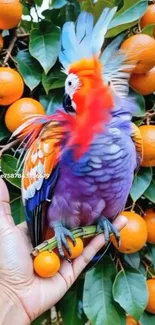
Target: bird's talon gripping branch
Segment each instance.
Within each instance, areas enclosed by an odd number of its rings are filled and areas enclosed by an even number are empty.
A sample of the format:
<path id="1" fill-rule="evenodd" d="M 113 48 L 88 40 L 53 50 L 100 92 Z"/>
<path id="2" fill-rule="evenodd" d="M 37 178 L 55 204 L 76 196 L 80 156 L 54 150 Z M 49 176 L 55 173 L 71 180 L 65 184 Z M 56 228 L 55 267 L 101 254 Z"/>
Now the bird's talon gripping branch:
<path id="1" fill-rule="evenodd" d="M 76 242 L 74 237 L 70 231 L 61 224 L 61 222 L 54 222 L 52 226 L 54 230 L 56 239 L 57 239 L 57 245 L 60 256 L 64 258 L 65 256 L 64 247 L 65 249 L 69 255 L 71 255 L 71 251 L 67 240 L 67 237 L 72 241 L 74 246 L 75 246 Z"/>
<path id="2" fill-rule="evenodd" d="M 118 247 L 120 246 L 120 235 L 118 231 L 114 225 L 106 218 L 105 217 L 101 217 L 98 222 L 97 227 L 97 232 L 101 232 L 99 231 L 102 230 L 104 231 L 105 240 L 106 244 L 108 242 L 110 238 L 110 234 L 112 233 L 115 237 L 117 241 Z"/>

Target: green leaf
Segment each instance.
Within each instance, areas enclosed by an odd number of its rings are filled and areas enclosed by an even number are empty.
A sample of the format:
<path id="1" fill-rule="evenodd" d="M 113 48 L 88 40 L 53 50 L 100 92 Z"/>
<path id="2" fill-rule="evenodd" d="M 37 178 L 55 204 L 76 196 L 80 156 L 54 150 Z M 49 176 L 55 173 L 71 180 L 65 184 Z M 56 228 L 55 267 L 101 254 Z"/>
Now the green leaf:
<path id="1" fill-rule="evenodd" d="M 133 116 L 138 117 L 142 117 L 144 116 L 146 112 L 145 105 L 145 101 L 143 96 L 136 92 L 130 89 L 130 96 L 133 97 L 133 98 L 137 105 L 137 109 L 135 111 L 134 109 Z"/>
<path id="2" fill-rule="evenodd" d="M 53 0 L 51 6 L 53 9 L 59 9 L 65 6 L 68 2 L 67 0 Z"/>
<path id="3" fill-rule="evenodd" d="M 109 30 L 107 34 L 107 37 L 113 37 L 117 35 L 123 31 L 128 29 L 135 25 L 145 12 L 147 8 L 148 4 L 146 0 L 124 0 L 124 5 L 116 14 L 109 26 Z"/>
<path id="4" fill-rule="evenodd" d="M 134 202 L 136 202 L 146 190 L 149 186 L 151 182 L 152 178 L 152 169 L 148 167 L 149 168 L 141 167 L 137 175 L 135 176 L 133 184 L 131 189 L 130 194 Z"/>
<path id="5" fill-rule="evenodd" d="M 98 0 L 94 5 L 92 0 L 83 0 L 85 1 L 81 1 L 81 10 L 83 10 L 89 12 L 93 14 L 95 18 L 95 20 L 96 22 L 102 13 L 104 8 L 113 8 L 114 6 L 118 6 L 121 1 L 122 0 Z"/>
<path id="6" fill-rule="evenodd" d="M 72 3 L 68 3 L 67 6 L 61 9 L 61 14 L 65 16 L 64 17 L 65 21 L 76 21 L 77 18 L 80 12 L 80 7 L 78 1 L 73 1 Z"/>
<path id="7" fill-rule="evenodd" d="M 61 300 L 58 305 L 60 310 L 64 325 L 85 325 L 87 319 L 83 311 L 82 301 L 83 291 L 83 279 L 78 279 L 75 283 L 69 290 Z M 67 305 L 67 309 L 66 307 Z"/>
<path id="8" fill-rule="evenodd" d="M 8 154 L 4 154 L 2 157 L 1 162 L 1 168 L 3 173 L 3 177 L 10 183 L 18 188 L 21 188 L 21 173 L 19 172 L 17 172 L 17 159 L 14 157 Z"/>
<path id="9" fill-rule="evenodd" d="M 81 3 L 81 11 L 85 11 L 93 14 L 94 12 L 94 8 L 92 0 L 83 0 Z"/>
<path id="10" fill-rule="evenodd" d="M 0 141 L 8 137 L 10 137 L 11 133 L 10 132 L 6 127 L 4 124 L 5 123 L 1 121 L 0 130 Z"/>
<path id="11" fill-rule="evenodd" d="M 50 324 L 49 325 L 51 324 L 50 311 L 47 311 L 44 313 L 39 317 L 32 322 L 31 325 L 46 325 Z"/>
<path id="12" fill-rule="evenodd" d="M 62 99 L 64 91 L 62 90 L 57 91 L 55 90 L 56 91 L 52 91 L 51 90 L 50 95 L 46 96 L 48 95 L 41 95 L 39 100 L 40 100 L 41 103 L 44 107 L 46 111 L 46 114 L 51 114 L 55 113 L 55 112 L 58 108 L 62 107 Z"/>
<path id="13" fill-rule="evenodd" d="M 140 320 L 140 325 L 154 325 L 155 323 L 155 315 L 150 314 L 146 312 L 145 311 Z"/>
<path id="14" fill-rule="evenodd" d="M 154 37 L 155 24 L 150 24 L 152 25 L 148 25 L 143 28 L 141 32 L 142 34 L 146 34 L 152 37 Z"/>
<path id="15" fill-rule="evenodd" d="M 147 288 L 146 281 L 143 275 L 135 269 L 130 268 L 128 269 L 122 269 L 117 275 L 114 282 L 113 287 L 113 294 L 114 298 L 126 312 L 132 316 L 138 321 L 140 318 L 147 304 L 148 300 L 148 293 Z"/>
<path id="16" fill-rule="evenodd" d="M 25 221 L 25 216 L 24 209 L 21 197 L 19 197 L 11 201 L 11 209 L 12 215 L 14 219 L 16 225 L 24 221 Z"/>
<path id="17" fill-rule="evenodd" d="M 152 263 L 154 266 L 155 268 L 155 245 L 151 244 L 148 245 L 151 255 Z"/>
<path id="18" fill-rule="evenodd" d="M 112 8 L 117 4 L 115 3 L 119 1 L 115 0 L 98 0 L 96 4 L 95 3 L 93 12 L 96 22 L 102 13 L 103 9 L 107 7 L 110 8 Z"/>
<path id="19" fill-rule="evenodd" d="M 18 69 L 22 76 L 26 85 L 30 88 L 31 91 L 36 87 L 38 86 L 41 80 L 42 74 L 42 70 L 40 64 L 28 53 L 30 52 L 23 51 L 19 51 L 16 57 L 17 65 Z"/>
<path id="20" fill-rule="evenodd" d="M 145 190 L 144 196 L 152 202 L 155 203 L 155 181 L 153 178 L 149 186 L 146 191 Z"/>
<path id="21" fill-rule="evenodd" d="M 37 60 L 38 60 L 41 65 L 46 73 L 53 67 L 56 62 L 58 55 L 59 51 L 60 37 L 60 28 L 56 26 L 52 23 L 48 21 L 44 20 L 38 24 L 38 28 L 34 28 L 31 32 L 30 34 L 30 38 L 29 49 L 32 56 Z"/>
<path id="22" fill-rule="evenodd" d="M 54 89 L 60 88 L 64 87 L 64 84 L 66 77 L 64 73 L 60 71 L 60 68 L 57 68 L 55 67 L 46 75 L 44 72 L 42 78 L 42 83 L 45 90 L 48 95 L 49 90 Z"/>
<path id="23" fill-rule="evenodd" d="M 140 274 L 141 272 L 142 274 L 145 278 L 147 277 L 147 273 L 146 269 L 142 263 L 140 263 L 139 270 Z"/>
<path id="24" fill-rule="evenodd" d="M 38 6 L 41 6 L 43 2 L 43 0 L 35 0 L 35 4 Z"/>
<path id="25" fill-rule="evenodd" d="M 84 288 L 84 296 L 83 301 L 84 307 L 84 311 L 90 321 L 92 325 L 102 324 L 109 325 L 125 325 L 125 315 L 122 309 L 120 309 L 118 305 L 114 302 L 112 295 L 112 287 L 113 281 L 116 275 L 116 270 L 114 264 L 110 258 L 104 255 L 104 258 L 92 269 L 86 273 Z"/>
<path id="26" fill-rule="evenodd" d="M 137 253 L 129 254 L 124 254 L 124 258 L 127 263 L 132 267 L 136 269 L 139 269 L 140 263 L 140 255 L 137 251 Z"/>
<path id="27" fill-rule="evenodd" d="M 143 124 L 143 119 L 139 119 L 141 120 L 134 121 L 134 125 L 135 123 L 138 127 Z"/>

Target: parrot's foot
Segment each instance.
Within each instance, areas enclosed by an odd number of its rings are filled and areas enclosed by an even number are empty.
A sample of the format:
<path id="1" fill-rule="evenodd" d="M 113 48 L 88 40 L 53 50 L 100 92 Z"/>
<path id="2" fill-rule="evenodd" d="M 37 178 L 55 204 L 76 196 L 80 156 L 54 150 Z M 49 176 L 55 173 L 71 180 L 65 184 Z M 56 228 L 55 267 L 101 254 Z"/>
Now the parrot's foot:
<path id="1" fill-rule="evenodd" d="M 69 247 L 66 236 L 67 237 L 73 242 L 73 246 L 74 244 L 75 246 L 76 242 L 73 235 L 72 234 L 68 229 L 64 227 L 60 221 L 57 221 L 52 224 L 52 228 L 54 229 L 56 240 L 57 238 L 57 245 L 59 253 L 61 257 L 65 257 L 65 253 L 63 249 L 64 247 L 70 256 L 71 254 L 70 247 Z"/>
<path id="2" fill-rule="evenodd" d="M 119 248 L 120 244 L 120 235 L 117 229 L 107 218 L 103 217 L 101 217 L 98 222 L 97 225 L 97 232 L 100 232 L 98 231 L 103 230 L 104 232 L 105 240 L 106 244 L 108 242 L 110 238 L 110 234 L 113 233 L 117 241 L 118 245 Z"/>

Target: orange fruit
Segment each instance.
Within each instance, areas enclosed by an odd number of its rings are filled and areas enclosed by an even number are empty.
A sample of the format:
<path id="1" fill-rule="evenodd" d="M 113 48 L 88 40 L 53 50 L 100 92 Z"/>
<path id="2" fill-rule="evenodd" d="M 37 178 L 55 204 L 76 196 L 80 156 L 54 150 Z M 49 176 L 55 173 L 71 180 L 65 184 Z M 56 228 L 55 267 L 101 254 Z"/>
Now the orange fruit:
<path id="1" fill-rule="evenodd" d="M 3 47 L 3 38 L 1 34 L 0 35 L 0 52 Z"/>
<path id="2" fill-rule="evenodd" d="M 147 311 L 153 314 L 155 314 L 155 279 L 149 279 L 148 281 L 147 279 L 147 284 L 149 296 L 149 300 L 147 305 L 146 310 Z"/>
<path id="3" fill-rule="evenodd" d="M 70 258 L 68 259 L 73 259 L 81 255 L 84 249 L 84 245 L 82 240 L 81 238 L 77 238 L 75 239 L 76 241 L 76 245 L 74 246 L 71 240 L 71 239 L 68 238 L 67 240 L 71 251 L 71 255 L 69 255 L 67 251 L 65 250 L 67 249 L 64 249 L 66 257 Z"/>
<path id="4" fill-rule="evenodd" d="M 138 322 L 130 316 L 127 316 L 126 319 L 126 325 L 140 325 L 139 322 Z"/>
<path id="5" fill-rule="evenodd" d="M 46 278 L 54 276 L 59 270 L 60 268 L 60 261 L 59 257 L 53 252 L 46 251 L 39 253 L 35 258 L 33 262 L 34 269 L 37 274 L 41 277 Z"/>
<path id="6" fill-rule="evenodd" d="M 151 36 L 144 34 L 137 34 L 132 36 L 127 39 L 122 43 L 121 48 L 125 52 L 127 57 L 127 61 L 130 63 L 136 64 L 135 68 L 133 70 L 134 73 L 145 73 L 147 72 L 154 67 L 155 63 L 155 54 L 154 56 L 155 48 L 155 40 Z"/>
<path id="7" fill-rule="evenodd" d="M 143 95 L 147 95 L 150 94 L 155 91 L 155 68 L 154 66 L 151 70 L 144 74 L 132 74 L 130 80 L 130 86 L 136 90 L 139 93 Z"/>
<path id="8" fill-rule="evenodd" d="M 149 209 L 145 211 L 144 219 L 146 223 L 148 231 L 148 235 L 147 242 L 151 244 L 155 244 L 155 211 L 153 209 Z"/>
<path id="9" fill-rule="evenodd" d="M 19 23 L 21 19 L 22 15 L 22 6 L 19 0 L 0 0 L 0 29 L 11 29 L 17 26 Z"/>
<path id="10" fill-rule="evenodd" d="M 147 240 L 148 233 L 147 232 L 147 227 L 146 223 L 142 217 L 134 212 L 130 211 L 124 211 L 120 214 L 126 216 L 128 220 L 127 224 L 120 232 L 120 238 L 121 242 L 120 243 L 120 247 L 118 248 L 117 242 L 114 236 L 111 237 L 111 240 L 114 245 L 118 250 L 119 252 L 129 254 L 134 253 L 140 250 L 145 244 Z"/>
<path id="11" fill-rule="evenodd" d="M 8 67 L 0 67 L 0 105 L 9 105 L 11 104 L 22 96 L 24 89 L 24 83 L 22 78 L 18 72 Z"/>
<path id="12" fill-rule="evenodd" d="M 31 98 L 21 98 L 10 106 L 6 112 L 5 117 L 5 123 L 8 129 L 12 132 L 13 132 L 24 122 L 25 122 L 26 117 L 29 117 L 29 115 L 37 114 L 41 114 L 44 115 L 45 113 L 44 107 L 36 100 L 35 100 Z"/>
<path id="13" fill-rule="evenodd" d="M 151 167 L 155 166 L 155 126 L 153 125 L 143 125 L 139 127 L 142 136 L 143 144 L 143 160 L 141 165 L 145 167 Z"/>
<path id="14" fill-rule="evenodd" d="M 146 11 L 144 15 L 143 16 L 140 21 L 140 25 L 141 29 L 142 29 L 147 26 L 153 24 L 155 24 L 155 4 L 152 4 L 148 6 Z M 154 37 L 155 35 L 155 29 L 154 27 L 153 31 Z"/>

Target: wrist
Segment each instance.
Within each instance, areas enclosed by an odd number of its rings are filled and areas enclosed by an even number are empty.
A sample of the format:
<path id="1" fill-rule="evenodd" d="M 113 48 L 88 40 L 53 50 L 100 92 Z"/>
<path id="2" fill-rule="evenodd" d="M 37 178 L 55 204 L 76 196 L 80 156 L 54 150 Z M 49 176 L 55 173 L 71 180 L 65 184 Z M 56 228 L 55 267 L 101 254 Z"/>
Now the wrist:
<path id="1" fill-rule="evenodd" d="M 7 324 L 15 325 L 19 324 L 20 325 L 29 325 L 30 323 L 30 319 L 27 314 L 22 304 L 16 295 L 9 289 L 5 287 L 5 288 L 0 286 L 0 314 L 1 312 L 0 321 L 0 325 L 9 325 Z"/>

